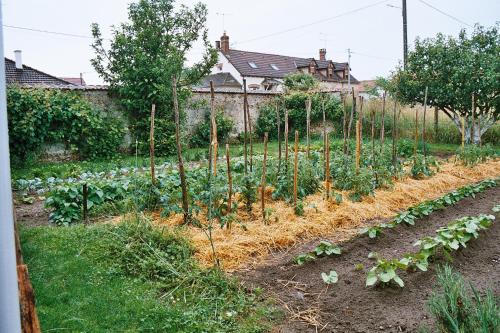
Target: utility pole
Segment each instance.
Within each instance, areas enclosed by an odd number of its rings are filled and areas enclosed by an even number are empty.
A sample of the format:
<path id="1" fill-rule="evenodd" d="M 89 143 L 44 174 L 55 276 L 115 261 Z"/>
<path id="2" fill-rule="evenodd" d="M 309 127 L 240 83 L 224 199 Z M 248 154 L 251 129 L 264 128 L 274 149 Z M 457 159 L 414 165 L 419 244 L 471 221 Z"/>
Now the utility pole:
<path id="1" fill-rule="evenodd" d="M 351 76 L 350 72 L 351 52 L 350 48 L 347 49 L 348 53 L 348 83 L 347 92 L 348 94 L 351 90 Z"/>
<path id="2" fill-rule="evenodd" d="M 14 227 L 10 170 L 8 129 L 6 101 L 5 72 L 5 67 L 1 65 L 0 72 L 0 332 L 21 333 L 20 307 L 18 289 Z M 0 54 L 4 55 L 3 38 L 3 26 L 0 24 Z M 0 0 L 0 22 L 2 22 L 2 1 Z"/>
<path id="3" fill-rule="evenodd" d="M 406 0 L 402 0 L 402 6 L 403 26 L 403 31 L 404 57 L 404 68 L 406 69 L 408 50 L 407 30 L 407 9 Z"/>

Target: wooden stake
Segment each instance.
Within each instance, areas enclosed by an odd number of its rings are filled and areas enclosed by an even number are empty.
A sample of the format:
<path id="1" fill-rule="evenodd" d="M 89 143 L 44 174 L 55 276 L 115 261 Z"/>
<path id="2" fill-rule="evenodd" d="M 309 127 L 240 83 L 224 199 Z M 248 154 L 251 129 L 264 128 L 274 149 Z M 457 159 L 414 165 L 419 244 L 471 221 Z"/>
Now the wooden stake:
<path id="1" fill-rule="evenodd" d="M 472 113 L 471 117 L 472 122 L 471 127 L 471 144 L 474 144 L 475 130 L 475 113 L 476 109 L 475 102 L 475 95 L 473 92 L 472 97 Z"/>
<path id="2" fill-rule="evenodd" d="M 349 142 L 350 138 L 351 128 L 352 126 L 354 115 L 356 112 L 356 98 L 354 92 L 354 88 L 352 88 L 352 107 L 349 121 L 347 133 L 347 139 Z M 349 145 L 347 145 L 347 149 L 346 150 L 348 156 L 349 154 Z"/>
<path id="3" fill-rule="evenodd" d="M 83 195 L 83 218 L 84 224 L 87 224 L 88 222 L 88 186 L 85 182 L 85 184 L 83 184 L 83 191 L 82 189 Z"/>
<path id="4" fill-rule="evenodd" d="M 190 216 L 188 203 L 187 186 L 184 167 L 182 154 L 182 150 L 180 140 L 180 121 L 178 101 L 177 94 L 177 79 L 175 75 L 172 76 L 173 101 L 174 105 L 175 127 L 175 136 L 177 149 L 178 165 L 181 184 L 182 196 L 182 205 L 184 213 L 184 224 L 190 223 Z"/>
<path id="5" fill-rule="evenodd" d="M 372 109 L 371 112 L 371 135 L 372 153 L 372 161 L 373 167 L 377 167 L 376 166 L 375 158 L 376 160 L 375 151 L 375 109 Z"/>
<path id="6" fill-rule="evenodd" d="M 217 131 L 216 116 L 215 103 L 214 86 L 213 81 L 210 81 L 211 101 L 211 125 L 210 136 L 211 134 L 210 141 L 212 146 L 213 162 L 213 173 L 215 177 L 217 173 L 217 156 L 218 148 Z"/>
<path id="7" fill-rule="evenodd" d="M 360 142 L 359 149 L 360 150 L 359 153 L 361 156 L 362 150 L 362 139 L 363 121 L 363 112 L 364 98 L 361 96 L 359 96 L 360 104 L 358 117 L 359 121 L 359 138 Z"/>
<path id="8" fill-rule="evenodd" d="M 462 151 L 464 150 L 465 144 L 465 117 L 462 117 L 461 120 L 461 133 L 462 137 L 461 144 Z"/>
<path id="9" fill-rule="evenodd" d="M 297 191 L 298 171 L 298 149 L 299 135 L 297 129 L 295 132 L 294 157 L 294 169 L 293 198 L 294 207 L 297 207 Z"/>
<path id="10" fill-rule="evenodd" d="M 232 178 L 231 174 L 230 157 L 230 153 L 229 144 L 226 144 L 226 156 L 227 168 L 228 188 L 228 198 L 227 202 L 228 206 L 227 209 L 227 213 L 230 214 L 232 213 Z M 230 225 L 228 224 L 227 228 L 230 228 Z"/>
<path id="11" fill-rule="evenodd" d="M 361 122 L 359 118 L 356 122 L 356 155 L 355 160 L 356 174 L 359 174 L 360 163 L 361 147 Z"/>
<path id="12" fill-rule="evenodd" d="M 347 115 L 346 104 L 347 94 L 344 94 L 343 96 L 342 94 L 343 113 L 343 140 L 344 138 L 343 147 L 343 152 L 345 156 L 347 153 L 347 129 L 348 131 L 347 124 Z"/>
<path id="13" fill-rule="evenodd" d="M 382 117 L 381 121 L 380 138 L 380 151 L 382 154 L 383 150 L 385 133 L 385 117 L 386 99 L 386 93 L 384 90 L 383 96 L 383 100 L 382 113 L 381 117 Z"/>
<path id="14" fill-rule="evenodd" d="M 326 128 L 326 119 L 325 104 L 324 97 L 322 94 L 321 98 L 321 102 L 323 119 L 323 141 L 324 147 L 323 154 L 324 162 L 325 160 L 324 167 L 326 168 Z"/>
<path id="15" fill-rule="evenodd" d="M 425 143 L 426 139 L 426 119 L 427 99 L 428 93 L 428 89 L 427 85 L 425 89 L 424 102 L 423 118 L 422 133 L 422 139 L 423 149 L 424 161 L 426 158 L 426 147 Z"/>
<path id="16" fill-rule="evenodd" d="M 394 170 L 396 168 L 397 158 L 396 140 L 397 136 L 397 102 L 398 101 L 394 100 L 393 116 L 393 120 L 392 139 L 392 158 Z"/>
<path id="17" fill-rule="evenodd" d="M 266 178 L 266 172 L 267 152 L 268 134 L 269 133 L 265 132 L 264 137 L 264 152 L 262 169 L 261 188 L 261 205 L 263 222 L 265 223 L 266 222 L 265 205 L 265 198 Z"/>
<path id="18" fill-rule="evenodd" d="M 243 79 L 244 96 L 243 105 L 244 126 L 244 174 L 246 175 L 248 171 L 248 166 L 247 147 L 247 130 L 248 126 L 247 121 L 247 114 L 246 110 L 247 102 L 247 92 L 246 79 Z"/>
<path id="19" fill-rule="evenodd" d="M 285 131 L 284 135 L 285 139 L 285 166 L 287 172 L 288 170 L 288 165 L 289 153 L 288 138 L 289 134 L 288 117 L 288 111 L 285 103 L 285 125 L 284 123 L 285 128 L 284 131 Z"/>
<path id="20" fill-rule="evenodd" d="M 280 101 L 278 100 L 276 104 L 276 110 L 277 126 L 278 146 L 278 173 L 280 172 L 281 168 L 282 153 L 281 136 L 281 127 L 280 110 L 279 105 L 280 107 Z"/>
<path id="21" fill-rule="evenodd" d="M 253 172 L 253 143 L 252 126 L 249 108 L 248 98 L 246 104 L 247 118 L 249 134 L 249 139 L 250 149 L 249 153 L 250 153 L 249 161 L 250 167 L 250 172 Z"/>
<path id="22" fill-rule="evenodd" d="M 311 105 L 312 103 L 311 98 L 309 95 L 306 101 L 306 140 L 307 146 L 306 151 L 307 157 L 309 160 L 310 156 L 310 123 Z"/>
<path id="23" fill-rule="evenodd" d="M 416 108 L 415 111 L 415 125 L 414 142 L 414 156 L 416 157 L 418 150 L 418 108 Z"/>
<path id="24" fill-rule="evenodd" d="M 155 104 L 152 104 L 151 114 L 150 119 L 150 167 L 152 184 L 154 185 L 156 183 L 155 172 L 154 151 L 154 138 L 155 108 Z"/>
<path id="25" fill-rule="evenodd" d="M 329 134 L 325 132 L 325 182 L 326 200 L 329 200 L 330 188 L 330 157 L 329 138 Z"/>
<path id="26" fill-rule="evenodd" d="M 34 293 L 29 277 L 27 266 L 23 264 L 17 266 L 17 270 L 18 282 L 20 305 L 21 315 L 21 324 L 23 333 L 40 333 L 41 331 L 39 320 L 36 312 L 35 303 L 35 298 Z"/>

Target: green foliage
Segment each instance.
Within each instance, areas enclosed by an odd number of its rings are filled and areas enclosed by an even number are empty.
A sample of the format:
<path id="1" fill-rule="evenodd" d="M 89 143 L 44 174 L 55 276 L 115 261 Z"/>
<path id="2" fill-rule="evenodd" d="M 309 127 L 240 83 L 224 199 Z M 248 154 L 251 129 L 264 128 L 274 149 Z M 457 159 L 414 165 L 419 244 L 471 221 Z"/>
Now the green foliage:
<path id="1" fill-rule="evenodd" d="M 287 90 L 294 91 L 310 91 L 319 86 L 319 82 L 313 75 L 306 73 L 298 72 L 291 74 L 287 75 L 284 80 L 284 84 Z"/>
<path id="2" fill-rule="evenodd" d="M 57 90 L 37 89 L 30 89 L 11 87 L 7 91 L 7 103 L 9 125 L 10 151 L 14 162 L 21 163 L 25 162 L 26 158 L 33 156 L 40 152 L 44 144 L 57 143 L 63 143 L 69 149 L 73 149 L 83 158 L 109 157 L 115 155 L 123 141 L 124 129 L 120 121 L 110 116 L 106 116 L 104 112 L 95 108 L 77 92 Z"/>
<path id="3" fill-rule="evenodd" d="M 494 295 L 493 290 L 487 290 L 483 298 L 478 291 L 471 283 L 468 289 L 466 283 L 461 275 L 455 272 L 448 266 L 438 269 L 437 279 L 437 283 L 440 289 L 433 292 L 427 304 L 429 311 L 435 318 L 438 331 L 446 333 L 463 332 L 479 333 L 494 332 L 500 327 L 500 303 L 498 297 Z"/>
<path id="4" fill-rule="evenodd" d="M 349 198 L 353 201 L 361 201 L 363 196 L 369 195 L 374 193 L 374 180 L 373 175 L 370 169 L 366 168 L 360 168 L 358 173 L 355 172 L 351 180 L 352 184 L 352 190 L 350 194 L 349 193 Z"/>
<path id="5" fill-rule="evenodd" d="M 321 276 L 323 280 L 326 284 L 334 284 L 338 282 L 338 276 L 337 272 L 332 270 L 327 274 L 323 272 L 322 271 Z"/>
<path id="6" fill-rule="evenodd" d="M 114 27 L 110 50 L 105 49 L 100 27 L 95 23 L 91 26 L 94 39 L 92 46 L 95 52 L 95 58 L 91 60 L 93 67 L 118 95 L 121 103 L 130 116 L 132 137 L 147 143 L 149 135 L 151 105 L 156 104 L 155 132 L 159 134 L 155 139 L 155 147 L 158 154 L 170 154 L 175 152 L 174 123 L 172 87 L 172 76 L 176 76 L 179 82 L 178 96 L 181 112 L 190 94 L 189 87 L 210 72 L 217 59 L 216 51 L 209 42 L 206 25 L 207 13 L 207 6 L 199 2 L 191 8 L 184 6 L 177 7 L 174 0 L 143 0 L 129 5 L 128 10 L 129 21 Z M 204 50 L 202 60 L 190 67 L 185 64 L 187 54 L 199 40 Z M 148 149 L 146 145 L 141 145 L 142 150 Z"/>
<path id="7" fill-rule="evenodd" d="M 370 269 L 367 275 L 366 286 L 373 286 L 378 282 L 387 285 L 392 281 L 396 282 L 400 287 L 404 287 L 404 283 L 401 279 L 396 273 L 397 268 L 404 268 L 406 267 L 397 260 L 391 260 L 377 259 L 377 265 Z"/>
<path id="8" fill-rule="evenodd" d="M 298 216 L 303 216 L 305 212 L 304 209 L 304 202 L 301 200 L 297 200 L 297 201 L 294 207 L 294 213 Z"/>
<path id="9" fill-rule="evenodd" d="M 491 145 L 480 146 L 474 145 L 467 145 L 463 148 L 458 148 L 456 155 L 457 162 L 458 161 L 464 165 L 469 166 L 474 166 L 478 164 L 478 163 L 482 163 L 495 156 L 496 156 L 495 151 Z"/>
<path id="10" fill-rule="evenodd" d="M 234 280 L 215 270 L 200 268 L 192 257 L 193 250 L 188 241 L 174 231 L 154 227 L 146 220 L 134 221 L 117 224 L 96 225 L 62 228 L 40 227 L 20 230 L 24 258 L 30 266 L 30 277 L 37 294 L 37 308 L 43 331 L 57 330 L 63 327 L 70 331 L 98 332 L 103 331 L 208 332 L 261 332 L 268 329 L 268 322 L 274 315 L 270 308 L 262 303 L 258 292 L 246 291 Z M 72 276 L 69 284 L 67 276 Z"/>
<path id="11" fill-rule="evenodd" d="M 206 110 L 204 114 L 204 118 L 196 127 L 190 139 L 190 146 L 195 147 L 207 147 L 210 141 L 211 119 L 210 111 Z M 219 144 L 225 142 L 228 138 L 234 127 L 234 121 L 229 117 L 225 115 L 223 110 L 221 109 L 216 112 L 217 138 Z"/>
<path id="12" fill-rule="evenodd" d="M 418 154 L 411 159 L 412 163 L 410 172 L 413 179 L 422 179 L 426 177 L 429 177 L 435 174 L 438 169 L 438 163 L 436 159 L 432 156 L 423 157 L 425 156 Z"/>
<path id="13" fill-rule="evenodd" d="M 302 265 L 306 263 L 314 260 L 321 257 L 327 256 L 340 255 L 341 253 L 341 248 L 338 246 L 331 243 L 327 241 L 321 241 L 313 250 L 307 253 L 297 255 L 295 258 L 295 262 L 299 265 Z"/>
<path id="14" fill-rule="evenodd" d="M 477 25 L 471 34 L 467 35 L 465 29 L 461 31 L 458 37 L 445 36 L 439 33 L 435 38 L 419 39 L 415 41 L 413 50 L 408 54 L 408 59 L 405 68 L 398 68 L 389 87 L 393 95 L 404 104 L 423 104 L 425 87 L 428 87 L 428 93 L 427 104 L 432 107 L 436 106 L 452 119 L 456 127 L 460 130 L 460 117 L 466 117 L 466 140 L 470 142 L 472 104 L 471 97 L 475 94 L 477 110 L 476 119 L 480 119 L 482 129 L 487 129 L 495 123 L 499 118 L 500 99 L 497 93 L 500 89 L 500 74 L 498 68 L 498 55 L 500 48 L 500 38 L 499 27 L 500 23 L 496 23 L 493 27 L 487 28 Z"/>

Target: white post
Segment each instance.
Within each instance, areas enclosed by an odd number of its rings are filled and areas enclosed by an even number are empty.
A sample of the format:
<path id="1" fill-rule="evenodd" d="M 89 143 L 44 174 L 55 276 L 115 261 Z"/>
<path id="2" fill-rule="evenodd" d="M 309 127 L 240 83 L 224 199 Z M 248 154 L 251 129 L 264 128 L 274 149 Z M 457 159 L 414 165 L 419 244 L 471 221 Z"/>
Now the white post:
<path id="1" fill-rule="evenodd" d="M 15 244 L 13 210 L 10 171 L 9 143 L 8 132 L 5 78 L 5 68 L 2 64 L 0 67 L 0 332 L 8 332 L 16 333 L 21 332 L 20 311 L 17 276 Z M 0 0 L 0 53 L 4 57 L 3 36 L 2 1 Z"/>

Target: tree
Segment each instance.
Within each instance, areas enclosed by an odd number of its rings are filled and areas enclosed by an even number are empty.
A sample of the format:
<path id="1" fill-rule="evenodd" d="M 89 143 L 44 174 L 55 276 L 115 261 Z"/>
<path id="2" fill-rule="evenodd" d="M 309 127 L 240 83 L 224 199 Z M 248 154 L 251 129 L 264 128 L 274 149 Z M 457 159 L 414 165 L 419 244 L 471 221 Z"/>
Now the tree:
<path id="1" fill-rule="evenodd" d="M 181 5 L 177 10 L 174 8 L 175 0 L 140 0 L 139 2 L 130 4 L 128 8 L 129 21 L 113 28 L 113 36 L 108 50 L 106 50 L 100 29 L 96 23 L 92 24 L 92 32 L 94 39 L 92 46 L 95 52 L 95 58 L 91 60 L 93 67 L 118 95 L 122 106 L 127 110 L 130 117 L 130 127 L 132 135 L 140 141 L 146 142 L 149 131 L 151 105 L 156 104 L 156 119 L 155 123 L 157 136 L 154 141 L 158 153 L 169 154 L 175 153 L 175 129 L 171 79 L 173 75 L 179 78 L 179 90 L 178 97 L 181 110 L 191 91 L 181 87 L 188 87 L 210 72 L 217 59 L 216 50 L 209 44 L 206 25 L 207 9 L 204 4 L 198 3 L 191 8 Z M 196 41 L 200 41 L 204 48 L 202 60 L 190 67 L 186 67 L 186 55 Z"/>
<path id="2" fill-rule="evenodd" d="M 410 104 L 423 103 L 425 87 L 428 86 L 428 105 L 437 107 L 450 118 L 460 131 L 461 127 L 461 118 L 464 117 L 466 124 L 466 141 L 478 143 L 481 137 L 499 118 L 500 94 L 500 45 L 499 23 L 488 29 L 478 25 L 469 37 L 463 29 L 457 38 L 440 34 L 433 38 L 416 40 L 414 50 L 409 53 L 406 69 L 398 68 L 392 78 L 391 91 L 400 102 Z M 473 117 L 472 110 L 472 96 L 474 96 L 477 109 Z M 476 120 L 473 127 L 472 119 Z M 472 127 L 474 131 L 472 136 Z"/>

